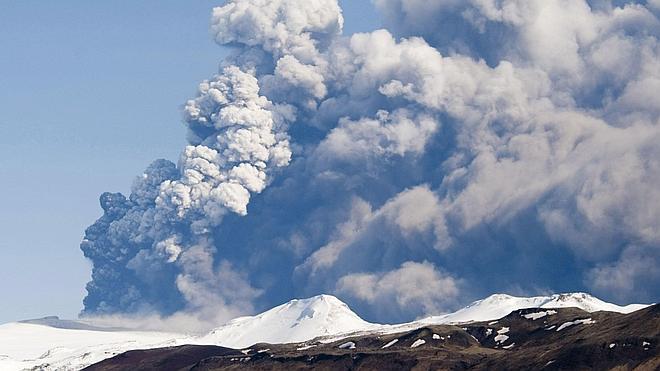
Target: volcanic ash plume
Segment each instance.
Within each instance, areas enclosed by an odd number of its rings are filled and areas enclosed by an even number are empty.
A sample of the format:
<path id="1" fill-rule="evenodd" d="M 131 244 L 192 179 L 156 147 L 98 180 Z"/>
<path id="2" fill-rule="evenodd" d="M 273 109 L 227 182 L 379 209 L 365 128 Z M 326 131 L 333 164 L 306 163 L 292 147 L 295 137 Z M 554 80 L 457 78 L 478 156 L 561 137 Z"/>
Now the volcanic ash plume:
<path id="1" fill-rule="evenodd" d="M 234 316 L 271 307 L 289 299 L 325 293 L 337 294 L 370 321 L 399 321 L 444 311 L 495 291 L 529 295 L 549 291 L 591 291 L 610 301 L 654 301 L 660 294 L 660 100 L 660 7 L 654 2 L 534 0 L 483 0 L 453 1 L 375 0 L 387 29 L 342 37 L 343 18 L 337 0 L 233 0 L 213 10 L 211 31 L 215 41 L 233 49 L 217 76 L 200 84 L 198 96 L 185 104 L 183 113 L 189 140 L 177 165 L 159 159 L 135 180 L 130 197 L 106 193 L 100 197 L 104 215 L 87 229 L 81 248 L 94 265 L 84 314 L 129 314 L 190 315 L 215 323 Z"/>
<path id="2" fill-rule="evenodd" d="M 101 199 L 105 215 L 88 229 L 81 248 L 95 264 L 92 281 L 88 287 L 89 295 L 85 301 L 87 311 L 95 313 L 142 310 L 172 311 L 182 309 L 200 309 L 211 303 L 224 308 L 233 315 L 231 307 L 239 305 L 239 312 L 250 308 L 250 300 L 257 292 L 225 261 L 218 267 L 213 266 L 216 248 L 209 230 L 219 224 L 227 212 L 246 215 L 251 193 L 260 193 L 267 185 L 269 174 L 273 168 L 288 166 L 291 156 L 286 128 L 294 116 L 292 107 L 274 105 L 259 93 L 259 85 L 254 75 L 235 66 L 228 66 L 212 80 L 201 83 L 199 95 L 185 106 L 185 119 L 189 128 L 189 145 L 185 149 L 177 166 L 165 160 L 156 160 L 135 183 L 129 200 L 118 194 L 104 194 Z M 152 289 L 163 284 L 161 279 L 166 277 L 173 292 Z M 116 296 L 108 297 L 106 293 L 116 291 Z"/>

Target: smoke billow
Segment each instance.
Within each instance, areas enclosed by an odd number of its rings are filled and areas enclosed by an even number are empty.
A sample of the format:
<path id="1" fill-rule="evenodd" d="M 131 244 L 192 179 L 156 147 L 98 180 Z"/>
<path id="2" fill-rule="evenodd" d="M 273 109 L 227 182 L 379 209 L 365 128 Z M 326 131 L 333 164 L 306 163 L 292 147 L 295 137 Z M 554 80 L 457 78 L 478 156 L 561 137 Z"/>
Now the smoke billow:
<path id="1" fill-rule="evenodd" d="M 200 84 L 199 96 L 186 104 L 184 111 L 189 130 L 189 145 L 183 150 L 178 166 L 164 160 L 155 161 L 135 182 L 129 200 L 119 194 L 104 194 L 101 199 L 105 215 L 88 229 L 81 248 L 94 263 L 93 280 L 88 286 L 89 295 L 85 300 L 85 310 L 94 313 L 106 314 L 125 311 L 161 311 L 169 314 L 184 309 L 199 312 L 212 308 L 212 315 L 225 318 L 251 310 L 251 301 L 260 293 L 225 260 L 213 261 L 217 248 L 211 232 L 228 212 L 246 216 L 251 193 L 260 193 L 266 186 L 269 174 L 275 168 L 287 166 L 291 156 L 286 130 L 288 121 L 294 119 L 293 108 L 272 103 L 260 94 L 256 76 L 235 66 L 228 66 L 217 76 Z"/>
<path id="2" fill-rule="evenodd" d="M 158 159 L 135 180 L 130 196 L 106 193 L 100 197 L 104 215 L 87 229 L 81 248 L 94 265 L 85 303 L 85 315 L 156 314 L 178 318 L 190 316 L 214 323 L 275 305 L 292 298 L 323 293 L 336 293 L 370 320 L 393 321 L 446 310 L 491 292 L 533 293 L 551 291 L 589 290 L 609 300 L 656 301 L 660 291 L 660 99 L 660 6 L 654 2 L 486 0 L 454 1 L 375 0 L 387 29 L 343 37 L 343 18 L 336 0 L 234 0 L 213 10 L 211 30 L 216 42 L 234 49 L 216 76 L 200 84 L 198 96 L 186 103 L 183 112 L 189 139 L 178 163 Z"/>

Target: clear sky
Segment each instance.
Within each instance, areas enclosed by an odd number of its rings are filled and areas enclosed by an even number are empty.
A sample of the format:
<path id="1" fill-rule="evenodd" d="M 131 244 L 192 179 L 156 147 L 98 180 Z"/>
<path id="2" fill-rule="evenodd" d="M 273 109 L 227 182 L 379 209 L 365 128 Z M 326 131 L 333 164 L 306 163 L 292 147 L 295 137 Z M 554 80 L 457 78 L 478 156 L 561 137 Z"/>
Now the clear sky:
<path id="1" fill-rule="evenodd" d="M 182 104 L 194 95 L 198 82 L 213 75 L 223 55 L 223 49 L 212 42 L 208 29 L 211 8 L 222 2 L 201 0 L 90 1 L 74 0 L 59 2 L 28 0 L 16 1 L 0 0 L 0 254 L 0 323 L 46 315 L 77 316 L 91 269 L 78 248 L 85 228 L 102 214 L 97 199 L 103 191 L 128 191 L 132 181 L 155 157 L 176 160 L 184 143 L 184 128 L 180 121 Z M 346 0 L 341 2 L 346 20 L 346 33 L 376 29 L 379 22 L 369 0 Z"/>

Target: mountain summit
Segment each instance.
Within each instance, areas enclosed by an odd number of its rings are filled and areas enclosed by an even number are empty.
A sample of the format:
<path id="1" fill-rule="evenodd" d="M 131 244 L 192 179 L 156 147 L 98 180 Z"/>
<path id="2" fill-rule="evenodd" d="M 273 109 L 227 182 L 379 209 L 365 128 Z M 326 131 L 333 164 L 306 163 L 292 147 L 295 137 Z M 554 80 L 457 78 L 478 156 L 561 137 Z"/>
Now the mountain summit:
<path id="1" fill-rule="evenodd" d="M 236 348 L 248 346 L 259 342 L 280 343 L 299 342 L 322 336 L 327 336 L 360 330 L 367 330 L 379 326 L 365 321 L 356 314 L 344 303 L 336 297 L 329 295 L 321 295 L 306 299 L 295 299 L 255 316 L 237 318 L 224 325 L 213 330 L 207 335 L 201 338 L 201 342 Z"/>

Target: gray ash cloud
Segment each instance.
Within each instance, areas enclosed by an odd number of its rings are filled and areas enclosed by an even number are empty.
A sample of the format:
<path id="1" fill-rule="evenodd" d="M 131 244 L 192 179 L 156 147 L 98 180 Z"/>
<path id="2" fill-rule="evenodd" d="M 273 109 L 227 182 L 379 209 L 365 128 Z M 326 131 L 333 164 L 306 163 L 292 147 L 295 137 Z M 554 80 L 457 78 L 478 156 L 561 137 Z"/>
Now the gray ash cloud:
<path id="1" fill-rule="evenodd" d="M 211 31 L 217 43 L 234 48 L 217 75 L 200 84 L 198 95 L 185 104 L 183 112 L 189 139 L 177 164 L 159 159 L 135 180 L 130 197 L 108 193 L 100 197 L 104 215 L 87 229 L 81 248 L 94 265 L 83 312 L 87 315 L 128 313 L 189 314 L 215 322 L 275 305 L 295 297 L 334 292 L 368 319 L 382 321 L 406 320 L 423 314 L 437 313 L 493 292 L 526 293 L 587 290 L 612 301 L 654 301 L 660 293 L 660 104 L 660 23 L 658 2 L 484 0 L 454 1 L 375 0 L 388 28 L 344 37 L 341 10 L 335 0 L 234 0 L 213 10 Z"/>

